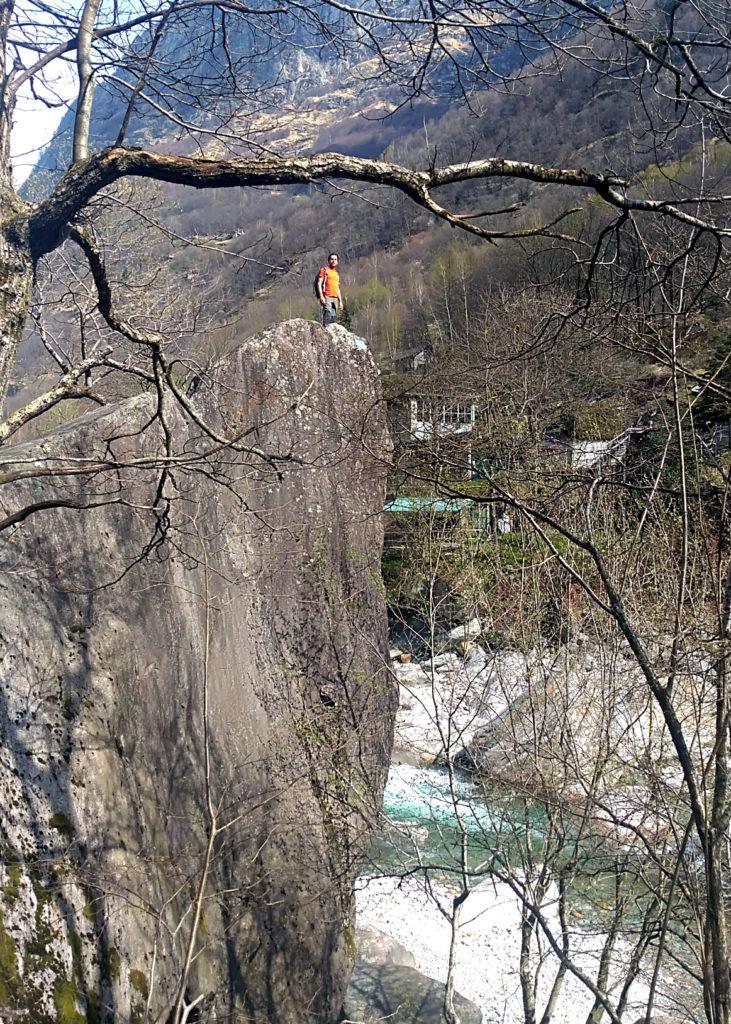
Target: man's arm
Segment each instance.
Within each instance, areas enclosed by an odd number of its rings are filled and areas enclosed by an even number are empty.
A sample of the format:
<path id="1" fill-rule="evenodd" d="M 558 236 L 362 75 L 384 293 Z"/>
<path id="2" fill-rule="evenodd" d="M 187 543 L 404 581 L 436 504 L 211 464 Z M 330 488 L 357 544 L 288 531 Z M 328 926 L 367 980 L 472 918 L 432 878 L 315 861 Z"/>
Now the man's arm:
<path id="1" fill-rule="evenodd" d="M 317 288 L 320 304 L 325 307 L 326 301 L 323 290 L 326 277 L 326 271 L 322 270 L 318 273 L 317 282 Z"/>
<path id="2" fill-rule="evenodd" d="M 338 282 L 338 288 L 337 297 L 340 311 L 344 308 L 344 302 L 341 291 L 340 285 Z"/>

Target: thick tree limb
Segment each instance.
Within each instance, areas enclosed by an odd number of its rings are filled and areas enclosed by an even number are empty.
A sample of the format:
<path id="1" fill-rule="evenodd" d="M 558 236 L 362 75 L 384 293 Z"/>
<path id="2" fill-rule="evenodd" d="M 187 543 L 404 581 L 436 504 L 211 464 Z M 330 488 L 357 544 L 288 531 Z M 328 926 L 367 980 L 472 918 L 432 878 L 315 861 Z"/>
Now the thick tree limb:
<path id="1" fill-rule="evenodd" d="M 0 520 L 0 532 L 24 522 L 29 517 L 39 512 L 59 508 L 71 509 L 77 511 L 84 511 L 115 504 L 121 504 L 120 499 L 87 502 L 63 498 L 55 498 L 29 504 Z"/>
<path id="2" fill-rule="evenodd" d="M 158 349 L 163 340 L 160 334 L 153 331 L 143 331 L 136 328 L 127 321 L 118 316 L 114 308 L 112 295 L 101 251 L 90 232 L 76 223 L 69 229 L 69 235 L 83 251 L 90 268 L 98 294 L 98 308 L 110 328 L 135 343 L 153 349 Z"/>
<path id="3" fill-rule="evenodd" d="M 78 379 L 90 370 L 104 363 L 104 356 L 112 350 L 109 348 L 77 364 L 64 374 L 54 386 L 5 418 L 0 425 L 0 445 L 25 424 L 44 413 L 60 402 L 73 398 L 85 398 L 100 404 L 104 404 L 103 400 L 87 387 L 77 385 Z"/>
<path id="4" fill-rule="evenodd" d="M 112 147 L 74 166 L 61 180 L 49 198 L 34 209 L 29 218 L 30 238 L 35 259 L 55 249 L 67 234 L 69 224 L 102 189 L 125 177 L 139 177 L 199 188 L 232 187 L 290 184 L 307 184 L 327 178 L 343 178 L 394 187 L 435 215 L 469 232 L 489 239 L 496 234 L 444 209 L 431 198 L 431 190 L 451 184 L 473 180 L 507 177 L 590 190 L 615 207 L 663 214 L 698 228 L 730 236 L 731 229 L 713 224 L 664 202 L 633 198 L 626 193 L 627 183 L 613 175 L 599 174 L 579 168 L 559 168 L 495 157 L 426 170 L 415 170 L 393 163 L 330 153 L 290 158 L 270 156 L 231 160 L 215 160 L 160 154 L 141 150 Z"/>

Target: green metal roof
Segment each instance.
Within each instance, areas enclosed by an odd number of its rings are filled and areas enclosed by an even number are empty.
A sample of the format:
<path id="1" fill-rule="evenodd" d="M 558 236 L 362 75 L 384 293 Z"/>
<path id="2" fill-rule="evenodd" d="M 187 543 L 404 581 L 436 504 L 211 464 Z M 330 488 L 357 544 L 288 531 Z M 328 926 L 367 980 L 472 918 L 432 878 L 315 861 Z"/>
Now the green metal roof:
<path id="1" fill-rule="evenodd" d="M 418 512 L 439 513 L 459 512 L 464 508 L 473 505 L 472 499 L 454 498 L 440 498 L 433 496 L 401 496 L 388 501 L 384 506 L 384 512 L 395 513 L 414 513 Z"/>

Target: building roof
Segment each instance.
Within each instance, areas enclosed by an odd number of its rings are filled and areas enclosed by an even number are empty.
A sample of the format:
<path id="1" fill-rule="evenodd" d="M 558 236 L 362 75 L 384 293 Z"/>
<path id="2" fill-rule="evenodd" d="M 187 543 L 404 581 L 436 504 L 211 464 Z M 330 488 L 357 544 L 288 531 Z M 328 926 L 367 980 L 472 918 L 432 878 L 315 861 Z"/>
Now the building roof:
<path id="1" fill-rule="evenodd" d="M 388 501 L 384 506 L 384 512 L 395 513 L 409 513 L 420 512 L 441 513 L 458 512 L 474 503 L 470 498 L 440 498 L 433 496 L 401 496 Z"/>

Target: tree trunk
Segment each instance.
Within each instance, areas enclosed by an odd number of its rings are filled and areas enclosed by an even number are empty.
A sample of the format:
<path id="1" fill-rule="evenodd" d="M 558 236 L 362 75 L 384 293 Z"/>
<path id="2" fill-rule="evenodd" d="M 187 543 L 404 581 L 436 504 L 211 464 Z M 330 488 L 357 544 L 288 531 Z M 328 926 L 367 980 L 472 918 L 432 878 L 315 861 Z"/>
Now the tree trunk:
<path id="1" fill-rule="evenodd" d="M 711 838 L 709 854 L 708 875 L 709 896 L 708 902 L 709 927 L 711 942 L 711 953 L 713 970 L 713 1002 L 714 1024 L 728 1024 L 730 1018 L 729 963 L 724 904 L 723 870 L 722 865 L 722 839 L 716 835 L 715 830 L 711 830 Z"/>
<path id="2" fill-rule="evenodd" d="M 717 743 L 711 824 L 708 833 L 706 860 L 707 884 L 708 888 L 707 911 L 711 944 L 711 955 L 713 967 L 713 986 L 714 1024 L 728 1024 L 731 1017 L 731 992 L 724 881 L 724 861 L 729 823 L 728 767 L 728 731 L 729 711 L 726 686 L 726 658 L 721 657 L 717 685 L 716 731 Z"/>
<path id="3" fill-rule="evenodd" d="M 22 204 L 9 189 L 0 196 L 0 412 L 4 405 L 9 379 L 23 333 L 30 303 L 33 280 L 33 264 L 28 237 L 28 219 L 23 215 Z"/>

